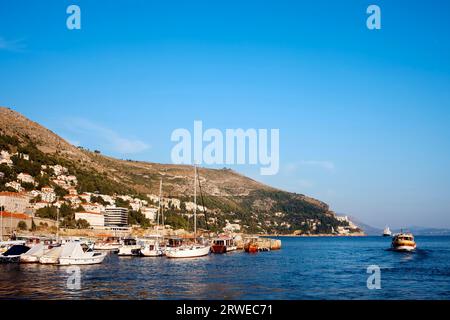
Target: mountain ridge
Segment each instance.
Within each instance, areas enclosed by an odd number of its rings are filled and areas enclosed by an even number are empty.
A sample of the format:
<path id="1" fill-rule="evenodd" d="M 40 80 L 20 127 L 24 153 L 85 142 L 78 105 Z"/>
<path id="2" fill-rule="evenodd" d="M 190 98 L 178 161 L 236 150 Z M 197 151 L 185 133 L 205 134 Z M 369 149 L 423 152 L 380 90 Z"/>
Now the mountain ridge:
<path id="1" fill-rule="evenodd" d="M 109 192 L 126 191 L 144 195 L 149 194 L 158 194 L 159 182 L 163 178 L 163 192 L 165 196 L 179 198 L 186 200 L 192 196 L 193 167 L 188 165 L 163 164 L 150 162 L 115 159 L 80 147 L 75 147 L 52 131 L 29 119 L 17 112 L 8 108 L 0 107 L 0 135 L 17 137 L 22 146 L 27 145 L 42 152 L 42 161 L 52 161 L 66 165 L 82 181 L 88 177 L 95 177 L 80 185 L 80 192 L 91 191 L 102 187 L 102 179 L 107 183 L 111 184 L 110 188 L 102 188 Z M 213 211 L 222 218 L 231 218 L 237 214 L 246 224 L 250 224 L 252 231 L 289 233 L 300 230 L 304 233 L 332 233 L 338 226 L 345 227 L 345 223 L 339 221 L 326 203 L 302 194 L 288 192 L 269 186 L 229 169 L 220 169 L 198 168 L 206 207 Z"/>

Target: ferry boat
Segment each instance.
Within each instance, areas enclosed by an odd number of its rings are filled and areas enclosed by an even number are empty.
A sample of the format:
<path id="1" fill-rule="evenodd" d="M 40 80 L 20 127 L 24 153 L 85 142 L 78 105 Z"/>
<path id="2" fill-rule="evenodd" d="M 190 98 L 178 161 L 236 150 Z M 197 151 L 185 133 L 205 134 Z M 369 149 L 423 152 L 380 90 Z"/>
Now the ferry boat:
<path id="1" fill-rule="evenodd" d="M 217 254 L 221 254 L 237 250 L 237 247 L 233 238 L 229 237 L 220 237 L 212 240 L 211 252 Z"/>
<path id="2" fill-rule="evenodd" d="M 383 232 L 383 236 L 386 237 L 391 237 L 392 235 L 392 233 L 389 227 L 386 227 Z"/>
<path id="3" fill-rule="evenodd" d="M 410 233 L 400 233 L 394 235 L 392 240 L 392 244 L 391 245 L 393 250 L 398 251 L 405 251 L 409 252 L 410 251 L 414 251 L 416 248 L 416 243 L 414 239 L 414 236 Z"/>

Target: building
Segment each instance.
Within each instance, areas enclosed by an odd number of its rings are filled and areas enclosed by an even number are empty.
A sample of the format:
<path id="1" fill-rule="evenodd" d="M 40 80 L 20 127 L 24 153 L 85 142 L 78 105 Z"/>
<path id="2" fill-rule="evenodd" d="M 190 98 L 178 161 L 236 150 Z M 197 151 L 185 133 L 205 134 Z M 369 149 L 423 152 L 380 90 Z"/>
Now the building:
<path id="1" fill-rule="evenodd" d="M 104 221 L 105 226 L 127 226 L 128 224 L 128 210 L 127 208 L 115 207 L 107 207 L 105 210 L 105 223 Z"/>
<path id="2" fill-rule="evenodd" d="M 12 166 L 13 164 L 13 160 L 12 162 L 11 157 L 8 151 L 2 150 L 0 152 L 0 164 L 5 164 L 9 166 Z"/>
<path id="3" fill-rule="evenodd" d="M 152 221 L 155 221 L 157 216 L 158 208 L 152 207 L 144 207 L 141 209 L 141 213 L 148 219 Z"/>
<path id="4" fill-rule="evenodd" d="M 2 207 L 2 210 L 5 211 L 16 213 L 22 213 L 26 211 L 26 209 L 29 205 L 29 199 L 24 194 L 12 192 L 0 192 L 0 207 Z"/>
<path id="5" fill-rule="evenodd" d="M 17 177 L 18 180 L 25 183 L 29 183 L 34 184 L 35 182 L 34 178 L 30 175 L 26 173 L 19 173 Z"/>
<path id="6" fill-rule="evenodd" d="M 8 235 L 11 235 L 15 230 L 19 230 L 19 224 L 22 220 L 26 225 L 27 229 L 30 229 L 32 226 L 32 219 L 29 215 L 22 213 L 16 213 L 4 211 L 0 211 L 0 228 L 1 234 L 4 238 Z M 0 238 L 0 241 L 5 240 Z"/>
<path id="7" fill-rule="evenodd" d="M 22 192 L 24 189 L 19 182 L 15 181 L 10 181 L 5 184 L 5 187 L 8 187 L 13 189 L 19 192 Z"/>
<path id="8" fill-rule="evenodd" d="M 87 221 L 93 229 L 94 228 L 103 228 L 105 225 L 105 217 L 103 214 L 94 212 L 76 212 L 75 215 L 75 220 L 83 219 Z"/>

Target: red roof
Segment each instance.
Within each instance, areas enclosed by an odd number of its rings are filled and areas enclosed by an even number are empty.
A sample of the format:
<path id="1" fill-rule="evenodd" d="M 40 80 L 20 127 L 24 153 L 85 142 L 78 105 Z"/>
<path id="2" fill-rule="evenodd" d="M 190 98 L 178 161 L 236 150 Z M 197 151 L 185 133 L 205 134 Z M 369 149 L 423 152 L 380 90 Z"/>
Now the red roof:
<path id="1" fill-rule="evenodd" d="M 11 217 L 17 219 L 23 219 L 27 220 L 32 218 L 28 215 L 23 213 L 14 213 L 3 211 L 1 213 L 0 211 L 0 216 L 2 216 L 4 218 L 9 218 Z"/>
<path id="2" fill-rule="evenodd" d="M 5 191 L 7 192 L 0 192 L 0 196 L 4 196 L 17 197 L 24 197 L 23 193 L 13 192 L 9 192 Z"/>

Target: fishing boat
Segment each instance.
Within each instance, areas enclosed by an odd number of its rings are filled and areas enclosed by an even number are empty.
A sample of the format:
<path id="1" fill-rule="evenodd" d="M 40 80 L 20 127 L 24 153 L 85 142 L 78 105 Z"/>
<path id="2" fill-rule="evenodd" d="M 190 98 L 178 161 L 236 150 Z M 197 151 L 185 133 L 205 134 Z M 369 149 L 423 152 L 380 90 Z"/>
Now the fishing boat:
<path id="1" fill-rule="evenodd" d="M 197 215 L 196 217 L 197 209 L 197 183 L 198 179 L 197 168 L 194 164 L 194 244 L 184 244 L 178 247 L 175 247 L 170 250 L 165 251 L 168 258 L 193 258 L 207 256 L 210 252 L 210 246 L 206 244 L 197 243 Z"/>
<path id="2" fill-rule="evenodd" d="M 393 237 L 391 246 L 393 250 L 398 251 L 408 251 L 406 252 L 414 251 L 416 248 L 416 243 L 414 237 L 411 233 L 398 233 L 400 234 L 395 234 Z"/>
<path id="3" fill-rule="evenodd" d="M 121 256 L 135 256 L 140 255 L 140 253 L 141 245 L 138 244 L 136 239 L 132 238 L 128 238 L 123 240 L 123 244 L 119 248 L 118 255 Z"/>
<path id="4" fill-rule="evenodd" d="M 164 255 L 164 247 L 160 246 L 163 242 L 163 238 L 161 236 L 157 235 L 156 236 L 148 237 L 144 239 L 140 239 L 141 247 L 140 251 L 140 255 L 144 257 L 160 257 Z"/>
<path id="5" fill-rule="evenodd" d="M 88 252 L 83 251 L 82 246 L 76 242 L 71 243 L 66 243 L 63 247 L 63 249 L 59 258 L 59 265 L 85 265 L 98 264 L 102 263 L 106 256 L 106 253 L 104 252 L 86 251 Z"/>
<path id="6" fill-rule="evenodd" d="M 22 255 L 21 254 L 20 261 L 22 263 L 39 263 L 39 259 L 44 255 L 50 250 L 48 245 L 41 243 L 34 245 L 29 251 Z"/>
<path id="7" fill-rule="evenodd" d="M 108 237 L 100 241 L 95 242 L 94 246 L 94 250 L 116 251 L 118 251 L 121 246 L 120 239 L 121 238 L 115 237 Z"/>
<path id="8" fill-rule="evenodd" d="M 31 249 L 27 246 L 21 244 L 19 245 L 14 245 L 7 250 L 7 251 L 0 255 L 0 263 L 16 263 L 20 261 L 20 257 L 25 253 Z"/>
<path id="9" fill-rule="evenodd" d="M 235 243 L 234 239 L 230 237 L 220 237 L 212 240 L 211 251 L 213 253 L 217 254 L 221 254 L 237 250 L 237 246 Z"/>
<path id="10" fill-rule="evenodd" d="M 59 246 L 56 246 L 51 249 L 46 253 L 39 258 L 39 263 L 44 264 L 58 264 L 60 255 L 61 255 L 63 249 L 61 245 L 57 245 Z"/>
<path id="11" fill-rule="evenodd" d="M 383 231 L 383 236 L 386 237 L 391 237 L 392 235 L 392 233 L 389 227 L 386 227 Z"/>

